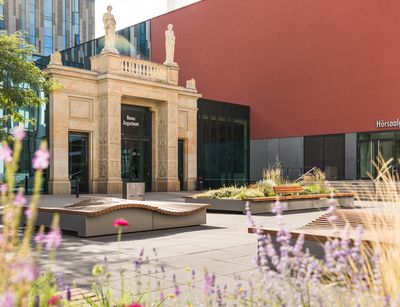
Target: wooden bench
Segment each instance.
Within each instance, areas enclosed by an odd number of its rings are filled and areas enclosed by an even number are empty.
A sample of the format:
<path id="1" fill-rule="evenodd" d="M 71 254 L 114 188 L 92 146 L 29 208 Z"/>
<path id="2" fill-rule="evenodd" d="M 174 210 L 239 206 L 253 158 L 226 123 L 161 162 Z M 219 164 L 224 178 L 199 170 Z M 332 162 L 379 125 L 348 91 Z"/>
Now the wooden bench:
<path id="1" fill-rule="evenodd" d="M 297 195 L 303 191 L 303 187 L 299 185 L 284 185 L 282 186 L 276 186 L 273 188 L 276 195 L 284 195 L 293 194 L 297 194 Z"/>
<path id="2" fill-rule="evenodd" d="M 355 240 L 359 238 L 357 228 L 359 225 L 363 227 L 362 241 L 372 243 L 396 244 L 400 243 L 397 232 L 400 224 L 400 214 L 386 214 L 382 212 L 370 211 L 363 209 L 339 209 L 334 212 L 336 219 L 332 221 L 330 218 L 333 214 L 325 213 L 316 219 L 297 229 L 291 230 L 292 238 L 296 239 L 302 233 L 306 240 L 324 243 L 330 238 L 344 238 L 346 225 L 349 225 L 349 239 Z M 279 230 L 268 228 L 260 228 L 261 232 L 272 236 L 276 236 Z M 247 232 L 254 233 L 257 229 L 253 227 L 249 227 Z"/>

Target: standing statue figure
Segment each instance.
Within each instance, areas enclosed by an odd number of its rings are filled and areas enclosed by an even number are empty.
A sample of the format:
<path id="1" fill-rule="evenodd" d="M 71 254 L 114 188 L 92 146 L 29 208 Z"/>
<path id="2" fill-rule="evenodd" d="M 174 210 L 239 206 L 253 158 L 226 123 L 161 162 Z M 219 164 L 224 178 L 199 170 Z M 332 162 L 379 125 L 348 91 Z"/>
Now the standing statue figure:
<path id="1" fill-rule="evenodd" d="M 165 41 L 166 55 L 166 59 L 164 63 L 164 65 L 172 65 L 177 66 L 177 63 L 174 62 L 175 44 L 175 36 L 173 30 L 173 25 L 169 24 L 166 31 L 165 32 Z"/>
<path id="2" fill-rule="evenodd" d="M 103 21 L 105 32 L 105 44 L 104 48 L 102 52 L 111 52 L 118 53 L 118 52 L 115 48 L 115 37 L 116 21 L 114 16 L 111 12 L 112 10 L 112 6 L 110 5 L 108 6 L 107 7 L 107 11 L 103 16 Z"/>

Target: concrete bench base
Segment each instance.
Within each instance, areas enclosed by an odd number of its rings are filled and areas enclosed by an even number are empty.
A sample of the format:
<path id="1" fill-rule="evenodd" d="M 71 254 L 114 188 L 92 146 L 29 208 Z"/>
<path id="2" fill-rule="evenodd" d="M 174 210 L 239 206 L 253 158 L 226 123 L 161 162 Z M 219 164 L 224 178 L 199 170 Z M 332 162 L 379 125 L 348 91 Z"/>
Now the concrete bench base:
<path id="1" fill-rule="evenodd" d="M 194 203 L 209 204 L 210 206 L 207 210 L 211 212 L 214 211 L 220 211 L 241 213 L 246 214 L 246 204 L 248 201 L 252 214 L 272 213 L 276 199 L 271 198 L 271 197 L 259 199 L 240 200 L 222 199 L 196 199 L 189 197 L 185 198 L 185 202 L 190 203 Z M 306 196 L 292 199 L 290 197 L 286 197 L 280 201 L 286 205 L 284 211 L 288 211 L 310 209 L 324 209 L 328 207 L 328 203 L 327 199 L 328 195 L 324 197 L 318 198 L 312 196 L 308 198 Z M 338 206 L 348 208 L 352 208 L 354 205 L 354 198 L 352 194 L 344 196 L 334 196 Z"/>
<path id="2" fill-rule="evenodd" d="M 87 237 L 117 234 L 118 230 L 112 226 L 114 219 L 123 218 L 129 222 L 129 227 L 123 229 L 124 233 L 155 230 L 201 225 L 206 223 L 206 209 L 210 206 L 201 204 L 196 204 L 190 205 L 182 203 L 152 202 L 130 201 L 119 199 L 110 198 L 100 199 L 96 198 L 80 202 L 71 206 L 60 208 L 53 208 L 45 207 L 39 208 L 38 216 L 36 222 L 37 226 L 43 225 L 50 228 L 54 213 L 58 213 L 60 218 L 59 225 L 61 230 L 71 232 L 82 237 Z"/>

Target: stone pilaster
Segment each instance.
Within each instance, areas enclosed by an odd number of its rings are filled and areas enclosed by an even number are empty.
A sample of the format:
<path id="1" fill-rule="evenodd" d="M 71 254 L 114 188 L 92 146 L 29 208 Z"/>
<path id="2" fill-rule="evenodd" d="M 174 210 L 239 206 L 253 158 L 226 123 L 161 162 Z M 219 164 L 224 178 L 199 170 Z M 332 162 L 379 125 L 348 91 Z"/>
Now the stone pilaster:
<path id="1" fill-rule="evenodd" d="M 99 96 L 99 166 L 99 176 L 97 179 L 97 189 L 98 193 L 110 194 L 115 193 L 119 193 L 122 191 L 121 170 L 121 96 L 109 93 Z"/>
<path id="2" fill-rule="evenodd" d="M 67 195 L 71 194 L 71 186 L 68 175 L 68 133 L 69 111 L 69 101 L 68 96 L 65 92 L 57 91 L 50 95 L 49 106 L 49 132 L 50 170 L 48 188 L 50 194 L 57 195 Z"/>
<path id="3" fill-rule="evenodd" d="M 178 167 L 177 163 L 178 155 L 178 106 L 177 97 L 173 97 L 170 101 L 164 103 L 160 106 L 158 140 L 158 166 L 157 187 L 157 191 L 165 191 L 167 192 L 180 190 L 180 185 L 178 177 Z"/>

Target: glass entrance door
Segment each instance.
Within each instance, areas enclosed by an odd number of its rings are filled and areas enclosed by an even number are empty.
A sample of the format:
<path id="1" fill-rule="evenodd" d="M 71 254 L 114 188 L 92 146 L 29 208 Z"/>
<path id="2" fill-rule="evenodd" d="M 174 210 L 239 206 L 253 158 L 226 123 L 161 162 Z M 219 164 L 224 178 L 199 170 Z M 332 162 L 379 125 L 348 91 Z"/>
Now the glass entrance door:
<path id="1" fill-rule="evenodd" d="M 359 148 L 360 162 L 360 178 L 365 179 L 371 179 L 371 175 L 374 179 L 378 176 L 378 172 L 376 167 L 374 163 L 378 166 L 379 170 L 382 166 L 382 163 L 387 161 L 393 157 L 395 157 L 395 142 L 392 140 L 375 140 L 367 142 L 360 142 Z M 390 164 L 395 164 L 394 161 Z"/>
<path id="2" fill-rule="evenodd" d="M 88 193 L 89 191 L 88 187 L 89 179 L 89 169 L 88 148 L 89 138 L 88 134 L 70 133 L 69 136 L 69 177 L 71 181 L 71 193 L 75 193 L 76 189 L 76 178 L 79 177 L 79 189 L 80 193 Z"/>
<path id="3" fill-rule="evenodd" d="M 121 161 L 121 176 L 123 181 L 128 182 L 145 182 L 146 191 L 151 191 L 151 183 L 152 179 L 151 172 L 151 141 L 122 140 Z"/>

